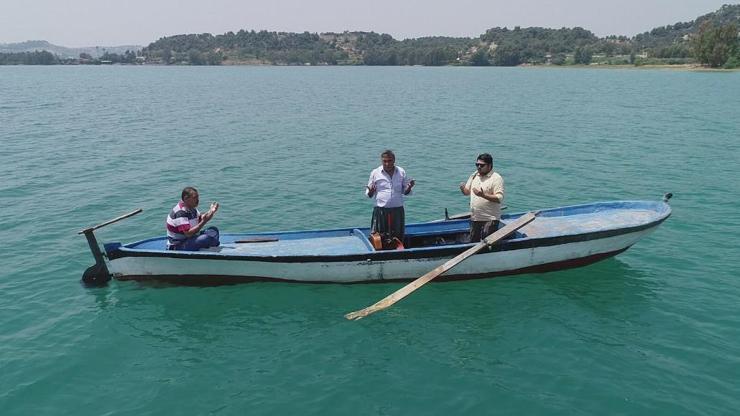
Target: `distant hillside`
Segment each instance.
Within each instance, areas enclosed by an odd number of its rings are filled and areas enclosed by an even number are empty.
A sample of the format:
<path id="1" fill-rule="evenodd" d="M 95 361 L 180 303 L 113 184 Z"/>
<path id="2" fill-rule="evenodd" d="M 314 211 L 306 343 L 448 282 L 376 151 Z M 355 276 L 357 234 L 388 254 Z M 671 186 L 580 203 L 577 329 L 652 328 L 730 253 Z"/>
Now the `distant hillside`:
<path id="1" fill-rule="evenodd" d="M 94 58 L 98 58 L 107 52 L 113 54 L 124 54 L 126 50 L 133 51 L 141 50 L 143 46 L 135 45 L 93 47 L 71 48 L 55 45 L 43 40 L 33 40 L 19 43 L 0 44 L 0 53 L 16 53 L 40 51 L 47 51 L 52 53 L 63 59 L 72 58 L 78 58 L 81 53 L 86 53 Z"/>
<path id="2" fill-rule="evenodd" d="M 694 21 L 659 27 L 631 38 L 620 36 L 597 37 L 591 32 L 580 27 L 555 29 L 537 27 L 493 28 L 476 38 L 429 37 L 399 41 L 389 35 L 372 32 L 316 33 L 296 33 L 240 30 L 219 35 L 193 34 L 164 37 L 152 43 L 141 51 L 150 63 L 203 65 L 234 64 L 313 65 L 468 65 L 570 64 L 606 63 L 611 64 L 666 63 L 692 63 L 691 37 L 705 21 L 721 26 L 740 22 L 740 5 L 725 5 L 717 11 L 699 17 Z"/>
<path id="3" fill-rule="evenodd" d="M 437 66 L 441 65 L 510 66 L 520 65 L 659 64 L 682 64 L 699 62 L 713 66 L 740 67 L 740 42 L 734 34 L 740 26 L 740 4 L 723 6 L 717 11 L 703 15 L 692 21 L 662 26 L 630 38 L 623 36 L 598 37 L 582 27 L 556 29 L 537 27 L 492 28 L 475 38 L 437 37 L 397 40 L 390 35 L 371 32 L 315 33 L 299 33 L 244 30 L 217 35 L 208 33 L 179 35 L 163 37 L 143 48 L 134 45 L 110 47 L 66 48 L 39 41 L 0 45 L 0 64 L 109 63 L 136 63 L 192 65 L 252 64 L 257 65 L 414 65 Z M 58 58 L 42 53 L 33 51 L 49 51 Z M 82 53 L 89 55 L 79 59 Z"/>
<path id="4" fill-rule="evenodd" d="M 717 26 L 722 26 L 732 24 L 740 25 L 740 4 L 736 5 L 725 5 L 715 12 L 709 13 L 689 22 L 679 22 L 672 25 L 657 27 L 648 32 L 636 35 L 631 41 L 635 49 L 642 50 L 649 50 L 654 56 L 661 57 L 670 57 L 673 55 L 689 56 L 689 40 L 692 34 L 696 33 L 700 26 L 705 22 L 709 22 Z"/>

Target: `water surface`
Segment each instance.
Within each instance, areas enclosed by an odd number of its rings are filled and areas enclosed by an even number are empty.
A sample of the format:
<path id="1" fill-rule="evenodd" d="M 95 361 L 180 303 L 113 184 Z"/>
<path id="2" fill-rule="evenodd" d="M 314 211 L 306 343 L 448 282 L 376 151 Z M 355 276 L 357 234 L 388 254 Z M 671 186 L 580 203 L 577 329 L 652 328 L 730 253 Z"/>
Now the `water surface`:
<path id="1" fill-rule="evenodd" d="M 0 407 L 2 415 L 279 414 L 659 414 L 663 415 L 734 414 L 740 406 L 737 383 L 740 372 L 740 284 L 735 260 L 740 234 L 736 197 L 740 192 L 740 73 L 520 68 L 478 68 L 114 67 L 0 67 L 0 188 L 3 265 L 0 275 Z M 406 201 L 408 222 L 425 221 L 466 210 L 467 201 L 456 188 L 472 171 L 476 154 L 489 151 L 505 181 L 510 212 L 611 199 L 656 199 L 673 191 L 673 216 L 654 233 L 618 257 L 588 267 L 555 273 L 429 285 L 385 312 L 354 323 L 341 316 L 380 299 L 401 285 L 294 285 L 263 283 L 209 288 L 144 286 L 133 282 L 115 282 L 103 289 L 84 289 L 77 281 L 92 259 L 79 230 L 142 206 L 144 213 L 97 232 L 103 241 L 130 241 L 163 234 L 164 217 L 187 184 L 199 187 L 203 201 L 218 200 L 222 207 L 213 223 L 225 231 L 265 231 L 369 225 L 371 203 L 361 194 L 368 175 L 387 146 L 397 151 L 397 163 L 418 181 L 414 196 Z"/>

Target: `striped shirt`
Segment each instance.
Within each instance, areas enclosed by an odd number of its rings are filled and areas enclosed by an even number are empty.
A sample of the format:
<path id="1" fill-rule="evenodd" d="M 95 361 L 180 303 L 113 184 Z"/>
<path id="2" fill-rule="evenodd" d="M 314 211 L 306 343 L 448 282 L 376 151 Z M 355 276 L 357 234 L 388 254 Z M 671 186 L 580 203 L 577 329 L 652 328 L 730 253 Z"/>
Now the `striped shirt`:
<path id="1" fill-rule="evenodd" d="M 200 212 L 195 208 L 187 208 L 182 200 L 173 207 L 166 219 L 166 227 L 168 240 L 167 245 L 168 249 L 172 246 L 178 245 L 187 239 L 187 237 L 184 233 L 199 223 Z"/>

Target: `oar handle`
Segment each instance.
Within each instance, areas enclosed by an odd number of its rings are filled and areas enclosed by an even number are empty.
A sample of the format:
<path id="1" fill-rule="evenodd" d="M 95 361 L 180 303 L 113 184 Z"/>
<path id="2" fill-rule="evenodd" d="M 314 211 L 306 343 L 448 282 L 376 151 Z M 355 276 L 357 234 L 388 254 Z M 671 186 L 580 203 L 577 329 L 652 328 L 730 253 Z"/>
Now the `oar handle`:
<path id="1" fill-rule="evenodd" d="M 111 224 L 132 216 L 144 211 L 140 208 L 129 213 L 125 214 L 113 219 L 98 225 L 91 227 L 85 229 L 78 232 L 78 234 L 83 234 L 87 232 L 93 231 L 100 228 Z"/>

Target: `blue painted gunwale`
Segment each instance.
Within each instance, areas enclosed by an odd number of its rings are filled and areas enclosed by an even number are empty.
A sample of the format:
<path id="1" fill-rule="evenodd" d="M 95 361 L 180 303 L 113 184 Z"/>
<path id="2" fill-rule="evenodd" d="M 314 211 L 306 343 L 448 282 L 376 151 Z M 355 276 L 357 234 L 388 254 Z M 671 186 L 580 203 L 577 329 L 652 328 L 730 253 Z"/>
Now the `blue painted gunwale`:
<path id="1" fill-rule="evenodd" d="M 586 214 L 592 214 L 593 218 L 603 217 L 606 226 L 582 232 L 574 232 L 536 237 L 518 234 L 478 253 L 524 249 L 587 241 L 615 236 L 639 231 L 657 226 L 671 215 L 671 208 L 667 203 L 660 201 L 608 201 L 539 210 L 538 218 L 555 218 Z M 402 250 L 370 251 L 369 243 L 364 247 L 368 250 L 341 254 L 260 255 L 230 254 L 222 252 L 201 251 L 197 252 L 169 251 L 162 249 L 138 248 L 156 245 L 164 247 L 165 237 L 157 237 L 122 245 L 117 243 L 105 245 L 107 257 L 111 260 L 124 257 L 157 257 L 289 263 L 369 261 L 377 261 L 449 257 L 458 254 L 472 246 L 472 243 L 412 248 Z M 343 228 L 337 229 L 229 234 L 222 234 L 222 244 L 228 244 L 236 240 L 251 237 L 277 237 L 283 241 L 295 239 L 307 239 L 338 236 L 349 236 L 358 231 L 366 238 L 370 229 L 366 228 Z M 438 221 L 410 224 L 406 228 L 406 236 L 429 236 L 468 231 L 469 219 L 460 220 Z M 650 221 L 626 227 L 609 223 L 609 213 L 629 210 L 654 211 L 654 217 Z M 502 215 L 503 222 L 514 220 L 525 213 Z"/>

